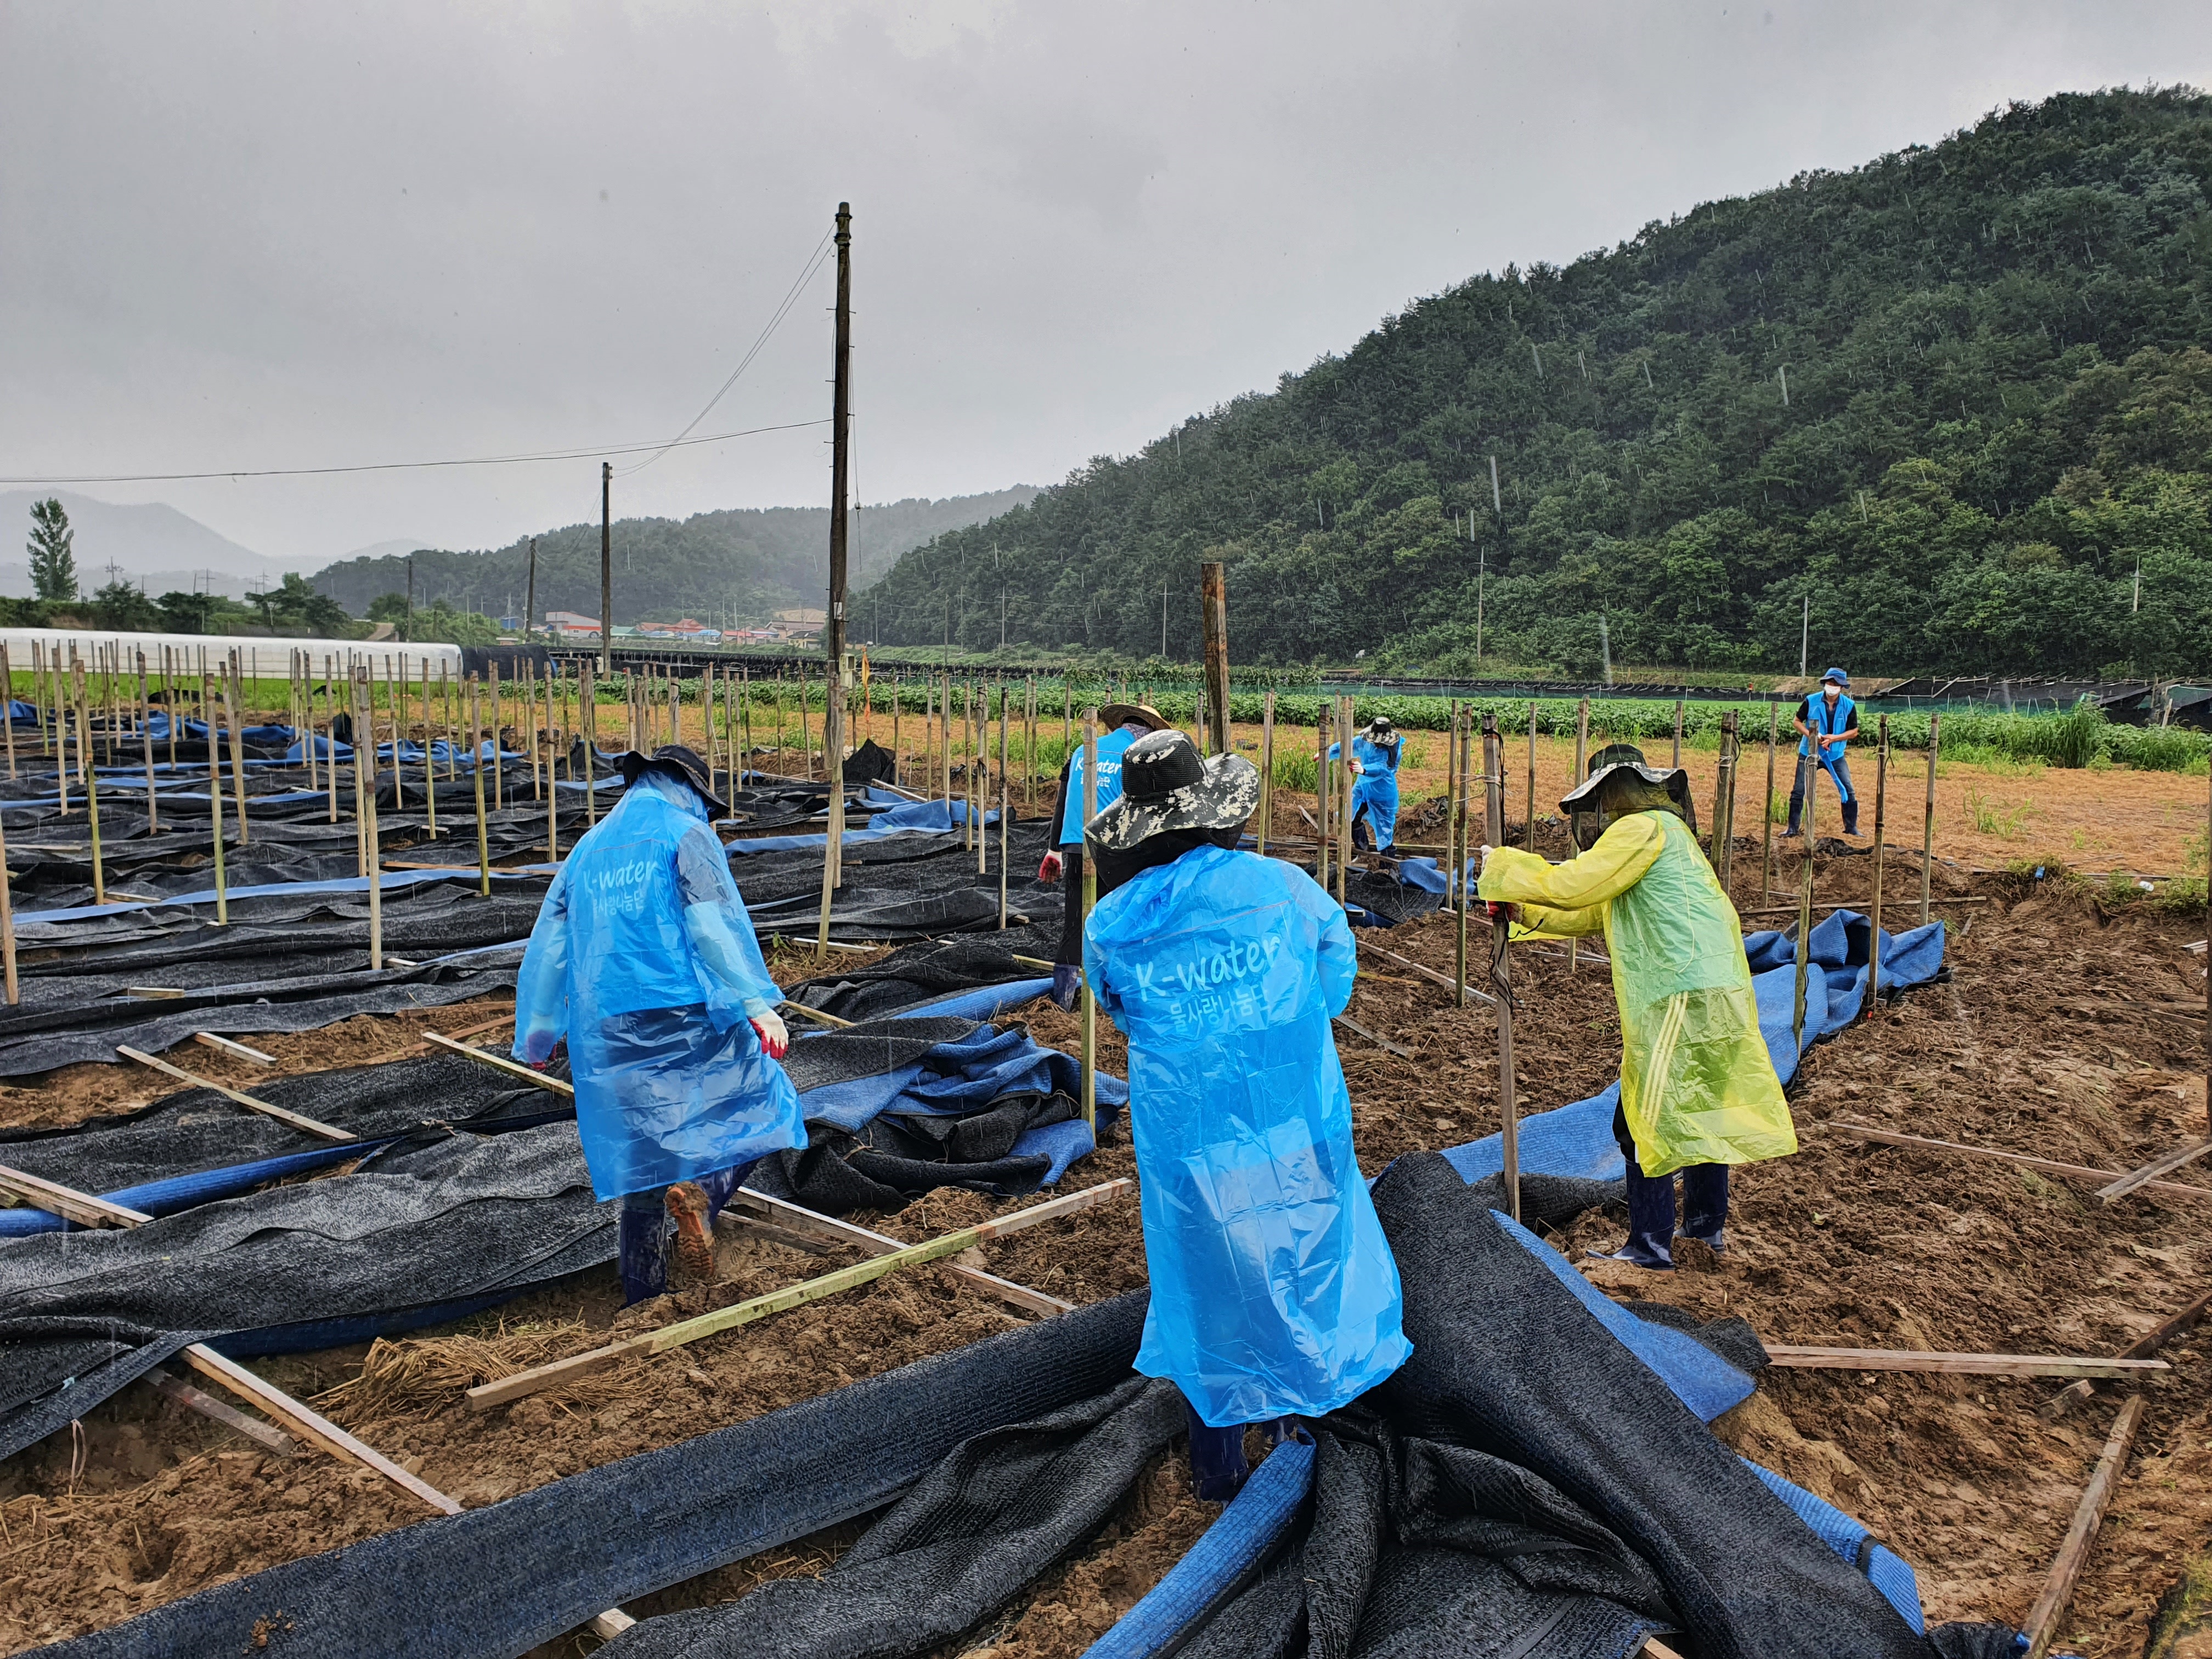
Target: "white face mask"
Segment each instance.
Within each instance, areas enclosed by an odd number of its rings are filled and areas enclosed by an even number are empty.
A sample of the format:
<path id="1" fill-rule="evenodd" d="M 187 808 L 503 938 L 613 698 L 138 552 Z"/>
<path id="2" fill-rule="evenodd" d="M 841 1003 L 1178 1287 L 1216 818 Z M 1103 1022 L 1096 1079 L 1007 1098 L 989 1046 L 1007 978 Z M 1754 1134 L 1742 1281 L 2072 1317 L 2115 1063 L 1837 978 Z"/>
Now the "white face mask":
<path id="1" fill-rule="evenodd" d="M 1838 700 L 1841 694 L 1841 688 L 1832 682 L 1823 685 L 1823 695 L 1826 701 L 1832 703 Z"/>

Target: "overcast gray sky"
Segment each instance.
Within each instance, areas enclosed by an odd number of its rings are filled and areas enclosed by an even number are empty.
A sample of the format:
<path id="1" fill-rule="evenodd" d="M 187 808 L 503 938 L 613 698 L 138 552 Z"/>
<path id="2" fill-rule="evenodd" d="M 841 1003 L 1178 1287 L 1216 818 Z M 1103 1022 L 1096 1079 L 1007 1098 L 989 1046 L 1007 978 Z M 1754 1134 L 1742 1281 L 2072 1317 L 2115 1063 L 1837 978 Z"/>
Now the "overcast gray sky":
<path id="1" fill-rule="evenodd" d="M 1698 202 L 1938 138 L 2002 101 L 2121 82 L 2212 83 L 2212 6 L 2201 0 L 1639 3 L 1119 0 L 1109 5 L 983 0 L 794 0 L 794 3 L 267 3 L 0 0 L 0 476 L 337 465 L 645 442 L 673 435 L 738 364 L 848 198 L 855 213 L 857 483 L 866 500 L 1046 483 L 1351 342 L 1405 301 L 1510 261 L 1565 260 Z M 598 513 L 596 462 L 305 478 L 71 486 L 112 501 L 165 500 L 266 555 L 328 557 L 393 537 L 472 547 Z M 828 462 L 820 427 L 680 450 L 617 483 L 617 514 L 826 501 Z M 820 419 L 828 410 L 830 279 L 823 271 L 701 432 Z"/>

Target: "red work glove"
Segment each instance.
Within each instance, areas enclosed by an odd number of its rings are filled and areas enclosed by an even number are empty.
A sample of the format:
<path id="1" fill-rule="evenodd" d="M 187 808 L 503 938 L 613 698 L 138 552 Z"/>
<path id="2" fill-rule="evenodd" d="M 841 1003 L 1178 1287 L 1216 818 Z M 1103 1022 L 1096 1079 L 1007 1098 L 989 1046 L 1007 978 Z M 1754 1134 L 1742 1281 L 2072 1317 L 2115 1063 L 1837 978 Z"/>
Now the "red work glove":
<path id="1" fill-rule="evenodd" d="M 781 1060 L 788 1052 L 789 1040 L 787 1030 L 778 1014 L 770 1011 L 750 1021 L 760 1041 L 763 1051 L 769 1059 Z"/>
<path id="2" fill-rule="evenodd" d="M 1510 902 L 1486 902 L 1486 911 L 1494 925 L 1501 924 L 1510 926 L 1514 921 L 1513 907 Z"/>
<path id="3" fill-rule="evenodd" d="M 1048 884 L 1057 882 L 1062 874 L 1063 864 L 1061 854 L 1056 850 L 1047 852 L 1041 862 L 1036 878 L 1039 883 Z"/>

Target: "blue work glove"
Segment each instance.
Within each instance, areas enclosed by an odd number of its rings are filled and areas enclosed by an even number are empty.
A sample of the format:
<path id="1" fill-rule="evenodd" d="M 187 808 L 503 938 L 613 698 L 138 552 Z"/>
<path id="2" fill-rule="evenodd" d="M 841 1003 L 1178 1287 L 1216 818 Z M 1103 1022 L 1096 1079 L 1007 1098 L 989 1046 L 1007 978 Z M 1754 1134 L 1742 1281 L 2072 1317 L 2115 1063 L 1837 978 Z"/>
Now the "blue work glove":
<path id="1" fill-rule="evenodd" d="M 1081 969 L 1075 965 L 1065 964 L 1054 968 L 1051 998 L 1064 1011 L 1073 1010 L 1076 1004 L 1081 986 Z"/>

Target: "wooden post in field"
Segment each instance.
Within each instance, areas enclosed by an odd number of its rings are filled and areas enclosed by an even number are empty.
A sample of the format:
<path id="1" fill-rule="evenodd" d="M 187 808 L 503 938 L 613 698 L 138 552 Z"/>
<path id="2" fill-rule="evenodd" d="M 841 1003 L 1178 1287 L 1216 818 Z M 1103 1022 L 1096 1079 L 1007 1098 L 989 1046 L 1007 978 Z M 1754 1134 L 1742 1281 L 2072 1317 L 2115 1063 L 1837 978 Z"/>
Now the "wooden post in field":
<path id="1" fill-rule="evenodd" d="M 19 1006 L 20 994 L 16 961 L 16 946 L 9 879 L 6 866 L 4 822 L 0 822 L 0 970 L 4 972 L 5 1000 L 9 1006 Z"/>
<path id="2" fill-rule="evenodd" d="M 842 740 L 842 664 L 832 662 L 825 666 L 825 705 L 823 736 L 825 771 L 830 788 L 816 954 L 817 960 L 827 957 L 831 907 L 839 878 L 844 820 Z"/>
<path id="3" fill-rule="evenodd" d="M 1276 693 L 1271 686 L 1264 695 L 1261 744 L 1261 785 L 1257 817 L 1257 850 L 1260 856 L 1265 857 L 1272 813 L 1273 729 Z"/>
<path id="4" fill-rule="evenodd" d="M 1740 752 L 1740 720 L 1738 712 L 1732 709 L 1723 714 L 1722 746 L 1717 790 L 1714 849 L 1717 855 L 1716 873 L 1724 893 L 1728 890 L 1732 873 L 1733 853 L 1733 822 L 1735 807 Z"/>
<path id="5" fill-rule="evenodd" d="M 216 902 L 216 924 L 228 925 L 225 860 L 225 831 L 222 806 L 222 781 L 219 752 L 212 718 L 210 678 L 203 659 L 201 672 L 201 710 L 208 732 L 209 769 L 208 790 L 210 801 L 213 852 L 212 863 Z"/>
<path id="6" fill-rule="evenodd" d="M 1681 754 L 1686 712 L 1686 699 L 1677 699 L 1673 734 L 1672 769 L 1680 769 L 1681 766 Z"/>
<path id="7" fill-rule="evenodd" d="M 1889 760 L 1887 716 L 1884 714 L 1878 719 L 1873 835 L 1874 839 L 1869 972 L 1866 990 L 1863 1000 L 1862 1019 L 1871 1019 L 1875 1008 L 1880 984 L 1885 853 L 1884 842 L 1887 781 Z"/>
<path id="8" fill-rule="evenodd" d="M 1346 696 L 1339 699 L 1336 721 L 1340 758 L 1335 805 L 1338 812 L 1337 832 L 1336 895 L 1340 904 L 1347 898 L 1348 872 L 1353 850 L 1352 834 L 1352 700 Z"/>
<path id="9" fill-rule="evenodd" d="M 48 724 L 43 706 L 45 700 L 44 648 L 40 641 L 34 640 L 32 643 L 32 701 L 40 739 L 40 751 L 42 757 L 52 755 L 52 730 Z M 12 696 L 12 678 L 10 687 Z"/>
<path id="10" fill-rule="evenodd" d="M 1763 904 L 1771 900 L 1772 889 L 1772 813 L 1778 732 L 1778 705 L 1770 703 L 1770 729 L 1766 743 L 1766 760 L 1765 788 L 1759 807 L 1759 813 L 1762 827 L 1762 868 L 1761 900 Z"/>
<path id="11" fill-rule="evenodd" d="M 1572 772 L 1570 786 L 1571 791 L 1583 784 L 1587 772 L 1589 699 L 1584 698 L 1580 701 L 1578 708 Z M 1571 974 L 1579 964 L 1579 937 L 1569 939 L 1569 965 Z M 1571 845 L 1570 856 L 1578 850 Z"/>
<path id="12" fill-rule="evenodd" d="M 490 736 L 493 756 L 493 806 L 495 811 L 503 810 L 503 742 L 501 738 L 502 720 L 500 674 L 496 660 L 489 665 L 488 682 L 491 714 Z M 481 744 L 478 747 L 478 770 L 482 768 Z"/>
<path id="13" fill-rule="evenodd" d="M 434 840 L 438 835 L 436 817 L 436 781 L 434 760 L 435 736 L 428 672 L 428 661 L 427 656 L 421 661 L 423 707 L 423 729 L 422 757 L 424 795 L 426 805 L 426 831 L 429 839 Z M 395 769 L 399 764 L 395 751 Z"/>
<path id="14" fill-rule="evenodd" d="M 475 800 L 475 814 L 479 856 L 480 896 L 489 897 L 490 890 L 486 806 L 483 782 L 482 712 L 477 677 L 470 675 L 467 681 L 467 711 L 471 740 Z"/>
<path id="15" fill-rule="evenodd" d="M 1514 1061 L 1509 923 L 1501 916 L 1491 927 L 1491 988 L 1497 1008 L 1504 1182 L 1515 1222 L 1522 1220 L 1517 1135 L 1517 1097 Z M 1504 826 L 1503 739 L 1494 714 L 1482 717 L 1483 764 L 1486 787 L 1486 844 L 1500 843 Z M 1466 912 L 1476 900 L 1471 896 L 1462 908 L 1461 925 L 1463 937 Z"/>
<path id="16" fill-rule="evenodd" d="M 404 650 L 396 665 L 392 653 L 386 653 L 384 659 L 384 675 L 387 704 L 390 713 L 394 755 L 395 810 L 404 811 L 404 769 L 402 746 L 404 734 L 403 694 L 406 681 Z M 374 704 L 374 672 L 372 668 L 370 694 L 372 710 Z"/>
<path id="17" fill-rule="evenodd" d="M 555 694 L 555 670 L 549 665 L 549 672 L 544 679 L 544 714 L 548 745 L 545 761 L 545 798 L 547 801 L 549 861 L 557 864 L 559 860 L 559 808 L 558 783 L 552 744 L 557 725 Z M 709 765 L 711 780 L 712 762 Z"/>
<path id="18" fill-rule="evenodd" d="M 1464 1007 L 1467 998 L 1466 945 L 1467 941 L 1466 916 L 1471 896 L 1465 872 L 1469 854 L 1467 804 L 1471 785 L 1467 728 L 1471 716 L 1471 705 L 1462 706 L 1455 702 L 1451 709 L 1449 737 L 1450 782 L 1448 802 L 1447 849 L 1451 862 L 1446 892 L 1452 902 L 1455 933 L 1455 966 L 1453 978 L 1455 1007 Z"/>
<path id="19" fill-rule="evenodd" d="M 97 765 L 87 768 L 87 801 L 94 905 L 105 904 L 104 863 L 102 855 L 98 800 Z M 82 660 L 71 663 L 71 682 L 80 753 L 90 754 L 92 750 L 85 667 Z"/>
<path id="20" fill-rule="evenodd" d="M 1536 701 L 1532 697 L 1529 707 L 1527 762 L 1528 814 L 1525 827 L 1524 845 L 1527 851 L 1534 852 L 1536 846 L 1536 821 L 1538 719 Z"/>
<path id="21" fill-rule="evenodd" d="M 1316 878 L 1325 890 L 1328 888 L 1330 856 L 1333 843 L 1330 832 L 1332 790 L 1328 752 L 1329 746 L 1328 729 L 1333 718 L 1327 698 L 1322 698 L 1316 708 Z"/>
<path id="22" fill-rule="evenodd" d="M 1096 1133 L 1097 1000 L 1086 971 L 1083 978 L 1081 1008 L 1081 1108 L 1084 1121 Z M 1082 759 L 1083 823 L 1086 827 L 1097 812 L 1097 709 L 1091 708 L 1085 714 Z M 1083 848 L 1081 920 L 1085 930 L 1097 899 L 1097 877 L 1094 849 L 1088 844 L 1086 834 Z M 1079 940 L 1079 962 L 1082 955 Z"/>
<path id="23" fill-rule="evenodd" d="M 328 822 L 334 824 L 339 821 L 336 750 L 335 723 L 338 713 L 336 690 L 335 669 L 332 657 L 326 654 L 325 659 L 325 686 L 327 715 L 325 726 L 330 749 L 325 757 L 325 781 L 328 790 Z"/>
<path id="24" fill-rule="evenodd" d="M 1012 814 L 1008 757 L 1009 750 L 1008 732 L 1010 709 L 1002 687 L 1000 731 L 1000 809 L 999 842 L 1000 866 L 1000 929 L 1004 932 L 1008 923 L 1008 860 L 1010 848 L 1010 824 Z"/>
<path id="25" fill-rule="evenodd" d="M 51 668 L 52 735 L 57 757 L 57 784 L 58 793 L 58 815 L 64 817 L 70 815 L 69 715 L 60 667 L 58 650 L 45 653 L 45 661 Z M 42 702 L 49 695 L 46 685 L 42 682 L 40 690 Z"/>
<path id="26" fill-rule="evenodd" d="M 580 666 L 580 709 L 578 721 L 585 750 L 587 829 L 596 824 L 596 732 L 597 679 L 587 662 Z"/>
<path id="27" fill-rule="evenodd" d="M 1224 755 L 1232 752 L 1228 644 L 1226 635 L 1225 568 L 1222 562 L 1211 562 L 1201 564 L 1201 616 L 1205 685 L 1207 697 L 1209 735 L 1213 753 Z"/>
<path id="28" fill-rule="evenodd" d="M 249 845 L 250 835 L 246 805 L 245 750 L 243 741 L 244 687 L 239 653 L 234 650 L 229 653 L 223 678 L 225 720 L 229 728 L 234 782 L 241 849 Z M 237 694 L 234 700 L 234 686 Z"/>
<path id="29" fill-rule="evenodd" d="M 1926 763 L 1925 800 L 1923 817 L 1923 844 L 1921 872 L 1919 925 L 1927 926 L 1930 918 L 1933 837 L 1936 812 L 1936 785 L 1939 757 L 1940 712 L 1931 712 Z"/>
<path id="30" fill-rule="evenodd" d="M 1036 809 L 1038 774 L 1036 750 L 1037 708 L 1036 704 L 1036 677 L 1033 674 L 1027 678 L 1024 714 L 1024 751 L 1027 776 L 1027 806 L 1032 812 Z"/>
<path id="31" fill-rule="evenodd" d="M 369 907 L 370 970 L 380 971 L 383 965 L 380 892 L 381 880 L 376 772 L 377 747 L 374 733 L 374 669 L 371 665 L 349 675 L 356 741 L 354 746 L 356 811 L 365 863 Z M 357 741 L 366 727 L 368 743 Z"/>
<path id="32" fill-rule="evenodd" d="M 5 720 L 5 741 L 9 780 L 14 781 L 18 776 L 12 708 L 14 698 L 13 674 L 4 642 L 0 642 L 0 684 L 4 684 L 6 693 L 4 711 Z"/>
<path id="33" fill-rule="evenodd" d="M 147 684 L 147 663 L 144 652 L 135 653 L 138 691 L 138 724 L 142 738 L 146 781 L 147 832 L 149 836 L 158 833 L 158 812 L 156 798 L 155 753 L 150 725 L 151 708 Z M 12 763 L 12 731 L 10 732 L 10 748 Z"/>
<path id="34" fill-rule="evenodd" d="M 1812 928 L 1814 881 L 1814 858 L 1817 792 L 1815 788 L 1817 758 L 1798 756 L 1797 787 L 1803 788 L 1802 836 L 1803 846 L 1800 879 L 1799 908 L 1796 942 L 1796 973 L 1793 1022 L 1794 1056 L 1802 1056 L 1808 982 L 1809 934 Z"/>

